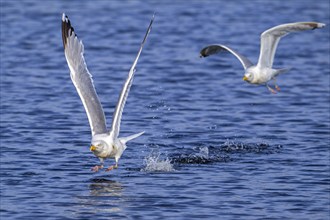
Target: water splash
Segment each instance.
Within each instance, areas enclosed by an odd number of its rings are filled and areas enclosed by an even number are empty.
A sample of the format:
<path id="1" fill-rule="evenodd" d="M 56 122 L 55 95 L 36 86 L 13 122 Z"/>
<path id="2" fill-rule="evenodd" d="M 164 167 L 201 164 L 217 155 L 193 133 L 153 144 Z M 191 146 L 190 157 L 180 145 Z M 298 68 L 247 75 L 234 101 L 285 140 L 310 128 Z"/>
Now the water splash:
<path id="1" fill-rule="evenodd" d="M 200 147 L 199 149 L 199 153 L 201 157 L 208 158 L 209 158 L 209 148 L 207 147 Z"/>
<path id="2" fill-rule="evenodd" d="M 218 162 L 228 162 L 236 159 L 244 154 L 268 154 L 279 153 L 283 147 L 280 145 L 271 145 L 264 143 L 244 143 L 233 141 L 228 140 L 223 144 L 215 146 L 200 146 L 192 148 L 186 148 L 180 149 L 180 153 L 175 153 L 170 155 L 172 163 L 177 164 L 206 164 Z"/>
<path id="3" fill-rule="evenodd" d="M 214 150 L 209 147 L 205 146 L 200 146 L 202 147 L 196 147 L 192 149 L 185 149 L 186 152 L 184 153 L 177 154 L 173 154 L 171 158 L 174 163 L 181 164 L 206 164 L 216 162 L 225 162 L 229 160 L 228 156 L 223 155 L 213 152 Z"/>
<path id="4" fill-rule="evenodd" d="M 220 148 L 223 153 L 228 153 L 232 154 L 239 153 L 250 153 L 265 154 L 269 154 L 276 153 L 280 152 L 283 146 L 279 145 L 272 145 L 265 143 L 243 143 L 227 140 Z"/>
<path id="5" fill-rule="evenodd" d="M 144 159 L 144 163 L 145 167 L 141 170 L 147 172 L 171 172 L 176 170 L 174 169 L 170 159 L 166 157 L 165 159 L 161 159 L 161 157 L 160 153 L 152 153 Z"/>

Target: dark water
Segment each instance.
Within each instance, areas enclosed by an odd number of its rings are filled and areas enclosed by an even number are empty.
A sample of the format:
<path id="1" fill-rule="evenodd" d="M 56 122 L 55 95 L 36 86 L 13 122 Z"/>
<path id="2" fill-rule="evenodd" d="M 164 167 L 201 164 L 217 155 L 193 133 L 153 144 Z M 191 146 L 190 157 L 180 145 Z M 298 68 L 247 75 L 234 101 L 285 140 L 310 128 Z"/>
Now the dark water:
<path id="1" fill-rule="evenodd" d="M 220 219 L 329 219 L 330 201 L 330 146 L 329 1 L 182 1 L 92 1 L 2 1 L 1 7 L 1 219 Z M 119 168 L 111 173 L 101 172 L 93 174 L 89 169 L 99 161 L 89 151 L 90 131 L 83 107 L 71 82 L 62 47 L 60 23 L 62 11 L 67 13 L 76 31 L 85 44 L 85 56 L 109 122 L 120 90 L 154 10 L 156 14 L 153 29 L 138 64 L 137 74 L 124 111 L 121 135 L 147 131 L 142 137 L 130 143 L 121 160 Z M 216 56 L 205 59 L 198 58 L 200 48 L 212 43 L 221 43 L 231 46 L 255 62 L 259 52 L 259 34 L 274 25 L 297 21 L 319 21 L 327 24 L 327 28 L 287 36 L 280 42 L 275 61 L 276 67 L 293 67 L 290 72 L 277 78 L 282 91 L 274 96 L 263 86 L 258 87 L 242 82 L 243 71 L 239 62 L 231 55 Z"/>

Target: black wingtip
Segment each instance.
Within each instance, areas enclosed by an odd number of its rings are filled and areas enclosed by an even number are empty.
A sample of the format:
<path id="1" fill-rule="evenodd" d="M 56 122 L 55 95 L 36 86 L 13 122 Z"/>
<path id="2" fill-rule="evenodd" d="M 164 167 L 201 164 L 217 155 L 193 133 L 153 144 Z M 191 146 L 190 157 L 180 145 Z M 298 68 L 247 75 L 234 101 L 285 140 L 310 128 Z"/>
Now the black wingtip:
<path id="1" fill-rule="evenodd" d="M 152 17 L 149 25 L 147 29 L 146 33 L 142 42 L 142 44 L 143 46 L 152 28 L 152 25 L 155 18 L 155 11 Z"/>
<path id="2" fill-rule="evenodd" d="M 68 18 L 65 14 L 64 12 L 62 15 L 62 37 L 63 47 L 65 48 L 67 41 L 68 33 L 69 28 L 70 30 L 70 26 L 71 26 Z"/>
<path id="3" fill-rule="evenodd" d="M 62 40 L 64 49 L 65 49 L 67 42 L 67 38 L 73 34 L 73 32 L 75 36 L 77 36 L 75 32 L 73 26 L 72 28 L 71 23 L 68 17 L 64 12 L 62 15 Z"/>
<path id="4" fill-rule="evenodd" d="M 200 52 L 199 57 L 202 58 L 208 57 L 210 55 L 206 52 L 208 51 L 208 47 L 203 48 Z"/>

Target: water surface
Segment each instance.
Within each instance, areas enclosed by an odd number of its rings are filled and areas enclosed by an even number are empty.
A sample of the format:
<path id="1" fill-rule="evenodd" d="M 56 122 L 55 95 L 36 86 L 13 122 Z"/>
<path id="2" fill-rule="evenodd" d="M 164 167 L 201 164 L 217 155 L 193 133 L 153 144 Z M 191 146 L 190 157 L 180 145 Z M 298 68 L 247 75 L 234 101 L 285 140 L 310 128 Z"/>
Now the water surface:
<path id="1" fill-rule="evenodd" d="M 172 3 L 165 1 L 92 1 L 83 3 L 79 1 L 1 1 L 1 219 L 198 219 L 329 219 L 330 202 L 330 163 L 329 146 L 330 142 L 329 13 L 329 1 L 179 1 Z M 119 169 L 109 173 L 103 172 L 93 173 L 89 169 L 99 161 L 89 151 L 90 131 L 86 114 L 71 81 L 63 52 L 61 36 L 61 16 L 65 11 L 85 46 L 85 57 L 109 123 L 121 88 L 154 11 L 156 16 L 153 28 L 138 64 L 136 76 L 124 111 L 121 132 L 123 136 L 145 131 L 144 135 L 129 144 L 120 161 Z M 290 72 L 277 78 L 282 91 L 276 95 L 270 94 L 266 87 L 250 85 L 242 81 L 243 71 L 241 65 L 233 56 L 224 54 L 203 59 L 199 59 L 199 50 L 208 44 L 219 43 L 230 46 L 256 62 L 259 54 L 259 34 L 275 25 L 297 21 L 317 21 L 327 23 L 327 28 L 287 36 L 280 42 L 275 60 L 275 67 L 293 67 Z"/>

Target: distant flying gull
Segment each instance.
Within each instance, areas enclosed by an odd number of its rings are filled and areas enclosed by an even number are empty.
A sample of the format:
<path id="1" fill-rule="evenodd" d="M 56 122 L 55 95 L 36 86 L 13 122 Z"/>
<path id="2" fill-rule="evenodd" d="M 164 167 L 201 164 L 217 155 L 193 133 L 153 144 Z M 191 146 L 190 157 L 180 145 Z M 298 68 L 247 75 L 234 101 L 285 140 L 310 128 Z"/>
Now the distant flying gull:
<path id="1" fill-rule="evenodd" d="M 279 25 L 267 30 L 261 34 L 261 43 L 259 59 L 257 65 L 253 65 L 253 64 L 249 59 L 230 48 L 226 46 L 222 45 L 211 45 L 204 48 L 200 51 L 200 57 L 206 57 L 220 52 L 227 51 L 231 53 L 239 59 L 243 66 L 245 70 L 245 74 L 243 80 L 248 82 L 252 84 L 265 84 L 271 93 L 276 93 L 276 89 L 278 92 L 280 89 L 276 83 L 276 77 L 280 74 L 288 71 L 290 69 L 274 69 L 272 68 L 274 57 L 278 43 L 282 37 L 292 32 L 297 32 L 307 30 L 313 30 L 317 28 L 322 28 L 326 25 L 322 23 L 312 22 L 299 22 L 295 23 L 291 23 Z M 269 80 L 274 80 L 275 90 L 268 85 Z"/>
<path id="2" fill-rule="evenodd" d="M 113 115 L 111 130 L 107 130 L 105 115 L 93 84 L 92 76 L 89 72 L 83 55 L 84 51 L 84 47 L 82 43 L 78 38 L 67 16 L 63 12 L 62 19 L 62 37 L 65 55 L 70 71 L 72 81 L 80 97 L 87 114 L 88 119 L 91 129 L 92 137 L 90 150 L 100 159 L 101 164 L 94 167 L 91 169 L 95 172 L 103 168 L 104 160 L 107 158 L 114 158 L 116 163 L 105 170 L 108 171 L 118 167 L 118 161 L 126 148 L 126 143 L 129 141 L 138 137 L 145 132 L 142 132 L 126 137 L 119 138 L 120 126 L 123 109 L 131 86 L 132 84 L 136 66 L 146 40 L 150 32 L 154 18 L 154 15 L 152 18 L 137 55 L 130 69 L 128 76 L 120 94 L 118 102 Z"/>

